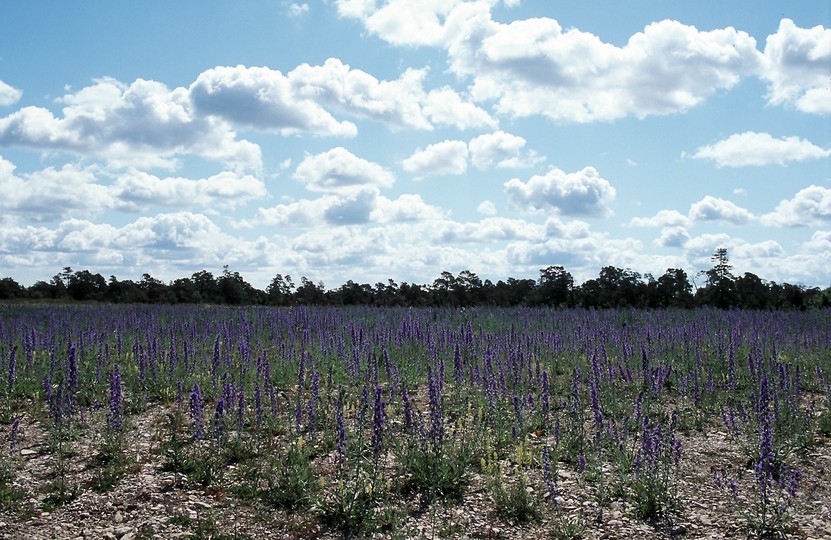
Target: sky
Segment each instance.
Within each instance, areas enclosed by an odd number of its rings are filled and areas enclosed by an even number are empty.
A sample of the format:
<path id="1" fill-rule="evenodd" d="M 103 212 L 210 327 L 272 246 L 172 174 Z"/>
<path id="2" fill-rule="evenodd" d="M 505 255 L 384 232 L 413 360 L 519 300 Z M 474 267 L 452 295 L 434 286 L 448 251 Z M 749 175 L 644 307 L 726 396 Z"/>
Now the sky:
<path id="1" fill-rule="evenodd" d="M 609 265 L 659 277 L 669 268 L 682 268 L 701 286 L 715 249 L 727 248 L 735 276 L 749 271 L 768 281 L 831 287 L 831 3 L 824 1 L 682 1 L 438 0 L 194 1 L 12 0 L 0 6 L 0 274 L 27 286 L 52 277 L 66 267 L 137 281 L 145 272 L 165 282 L 206 270 L 218 276 L 227 267 L 261 289 L 278 273 L 336 288 L 348 281 L 431 284 L 442 273 L 469 270 L 483 279 L 538 278 L 542 268 L 561 264 L 581 283 Z"/>

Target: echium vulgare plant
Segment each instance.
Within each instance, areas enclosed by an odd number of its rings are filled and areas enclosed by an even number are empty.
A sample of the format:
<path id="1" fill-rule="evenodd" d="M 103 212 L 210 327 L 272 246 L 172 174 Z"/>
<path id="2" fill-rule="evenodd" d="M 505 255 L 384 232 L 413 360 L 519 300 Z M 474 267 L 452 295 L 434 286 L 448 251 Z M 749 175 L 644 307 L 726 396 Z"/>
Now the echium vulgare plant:
<path id="1" fill-rule="evenodd" d="M 634 459 L 634 476 L 632 485 L 634 493 L 637 513 L 640 518 L 647 519 L 667 516 L 676 510 L 678 506 L 677 488 L 682 446 L 681 440 L 676 437 L 677 415 L 673 411 L 667 426 L 655 422 L 647 415 L 643 416 L 640 439 L 640 444 Z"/>
<path id="2" fill-rule="evenodd" d="M 440 374 L 428 368 L 427 381 L 428 389 L 429 425 L 425 422 L 417 411 L 406 387 L 402 388 L 401 394 L 405 424 L 405 437 L 399 440 L 397 446 L 398 458 L 409 475 L 409 485 L 428 498 L 459 498 L 464 492 L 467 486 L 468 478 L 467 468 L 472 450 L 470 441 L 473 416 L 470 405 L 464 417 L 458 419 L 452 430 L 446 426 L 442 403 Z"/>
<path id="3" fill-rule="evenodd" d="M 585 465 L 585 427 L 583 407 L 581 396 L 580 384 L 582 373 L 579 365 L 575 365 L 571 385 L 571 391 L 564 403 L 563 412 L 565 419 L 565 433 L 562 433 L 563 457 L 566 461 L 578 462 L 580 457 Z"/>
<path id="4" fill-rule="evenodd" d="M 109 377 L 109 401 L 105 427 L 103 431 L 103 438 L 99 449 L 105 461 L 123 461 L 125 416 L 123 388 L 120 366 L 116 363 Z"/>
<path id="5" fill-rule="evenodd" d="M 790 512 L 798 492 L 800 477 L 800 471 L 785 464 L 776 447 L 772 428 L 771 391 L 767 374 L 763 372 L 760 379 L 756 405 L 756 412 L 758 423 L 758 443 L 751 462 L 753 466 L 751 486 L 747 497 L 739 497 L 745 470 L 738 470 L 734 475 L 725 467 L 712 469 L 714 480 L 717 486 L 728 493 L 733 501 L 741 505 L 748 527 L 761 537 L 782 536 L 792 528 L 792 519 Z"/>
<path id="6" fill-rule="evenodd" d="M 194 440 L 200 440 L 204 438 L 203 401 L 201 389 L 198 383 L 194 383 L 189 399 L 189 408 L 193 429 L 193 436 Z"/>

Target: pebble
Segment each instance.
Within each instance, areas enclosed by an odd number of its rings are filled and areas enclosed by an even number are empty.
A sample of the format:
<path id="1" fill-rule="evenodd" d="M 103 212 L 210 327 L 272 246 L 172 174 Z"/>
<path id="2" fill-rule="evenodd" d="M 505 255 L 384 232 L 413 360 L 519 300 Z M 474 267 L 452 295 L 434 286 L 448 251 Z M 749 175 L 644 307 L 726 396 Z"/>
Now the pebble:
<path id="1" fill-rule="evenodd" d="M 124 522 L 124 517 L 121 511 L 116 511 L 115 515 L 114 516 L 114 521 L 117 525 Z"/>
<path id="2" fill-rule="evenodd" d="M 683 525 L 679 525 L 672 527 L 670 530 L 670 535 L 673 536 L 678 536 L 685 535 L 687 532 L 687 528 Z"/>

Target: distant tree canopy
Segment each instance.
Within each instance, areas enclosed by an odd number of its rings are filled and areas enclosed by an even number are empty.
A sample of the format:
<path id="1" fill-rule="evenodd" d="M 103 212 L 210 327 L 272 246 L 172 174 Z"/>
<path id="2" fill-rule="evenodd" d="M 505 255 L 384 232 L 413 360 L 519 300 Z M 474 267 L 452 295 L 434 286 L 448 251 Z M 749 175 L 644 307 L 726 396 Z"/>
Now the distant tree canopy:
<path id="1" fill-rule="evenodd" d="M 713 267 L 699 274 L 706 277 L 704 285 L 694 290 L 684 269 L 670 268 L 659 278 L 612 266 L 602 268 L 597 277 L 578 285 L 563 266 L 551 266 L 541 269 L 538 280 L 509 278 L 494 283 L 480 278 L 472 271 L 464 270 L 455 275 L 444 270 L 429 286 L 391 280 L 373 285 L 351 281 L 328 291 L 322 282 L 316 283 L 303 275 L 297 287 L 289 275 L 276 274 L 264 292 L 255 288 L 238 273 L 225 266 L 221 275 L 216 276 L 205 270 L 165 283 L 145 273 L 139 281 L 119 280 L 113 275 L 108 280 L 87 270 L 74 271 L 67 266 L 48 282 L 40 281 L 26 288 L 11 278 L 0 278 L 0 300 L 65 301 L 123 303 L 163 303 L 291 306 L 298 305 L 449 306 L 461 307 L 482 305 L 513 306 L 517 305 L 600 308 L 689 308 L 701 306 L 767 310 L 821 308 L 831 307 L 831 286 L 825 290 L 763 280 L 751 272 L 735 278 L 726 248 L 719 248 L 712 256 Z"/>

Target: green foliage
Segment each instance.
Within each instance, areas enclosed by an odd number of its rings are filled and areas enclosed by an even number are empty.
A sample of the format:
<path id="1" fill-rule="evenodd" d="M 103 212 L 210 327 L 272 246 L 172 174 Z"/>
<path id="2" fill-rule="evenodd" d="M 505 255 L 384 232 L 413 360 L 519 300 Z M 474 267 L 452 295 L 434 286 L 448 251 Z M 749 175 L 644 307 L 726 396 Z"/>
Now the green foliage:
<path id="1" fill-rule="evenodd" d="M 346 534 L 355 534 L 369 531 L 374 529 L 374 522 L 376 495 L 370 488 L 371 484 L 366 481 L 366 476 L 360 472 L 346 480 L 342 479 L 331 489 L 327 490 L 318 500 L 316 509 L 323 523 Z"/>
<path id="2" fill-rule="evenodd" d="M 585 528 L 585 524 L 580 518 L 573 515 L 569 515 L 563 512 L 558 510 L 555 514 L 550 524 L 551 529 L 549 535 L 550 540 L 578 540 L 584 537 Z"/>
<path id="3" fill-rule="evenodd" d="M 0 456 L 0 509 L 4 509 L 13 506 L 25 497 L 25 492 L 21 489 L 13 485 L 16 476 L 15 463 L 11 455 L 7 456 Z"/>
<path id="4" fill-rule="evenodd" d="M 162 470 L 182 474 L 190 474 L 193 470 L 193 465 L 189 459 L 191 443 L 189 436 L 185 433 L 186 427 L 186 419 L 183 410 L 177 406 L 166 414 L 166 420 L 164 428 L 166 435 L 162 433 L 163 442 L 160 450 L 162 454 Z"/>
<path id="5" fill-rule="evenodd" d="M 463 446 L 448 445 L 442 449 L 438 449 L 429 444 L 423 446 L 417 442 L 409 442 L 397 454 L 402 467 L 408 476 L 406 482 L 407 487 L 414 489 L 431 499 L 436 498 L 458 500 L 462 498 L 468 486 L 468 471 L 471 454 L 468 449 Z"/>
<path id="6" fill-rule="evenodd" d="M 288 444 L 284 454 L 276 452 L 270 457 L 264 472 L 266 487 L 258 491 L 260 499 L 277 508 L 293 510 L 310 507 L 318 484 L 310 466 L 310 449 L 305 445 L 302 437 L 298 437 Z"/>
<path id="7" fill-rule="evenodd" d="M 525 523 L 538 520 L 541 514 L 539 502 L 529 489 L 526 474 L 521 471 L 517 472 L 514 479 L 509 485 L 505 485 L 503 470 L 501 466 L 496 465 L 492 470 L 488 483 L 496 514 L 502 518 L 515 523 Z"/>

